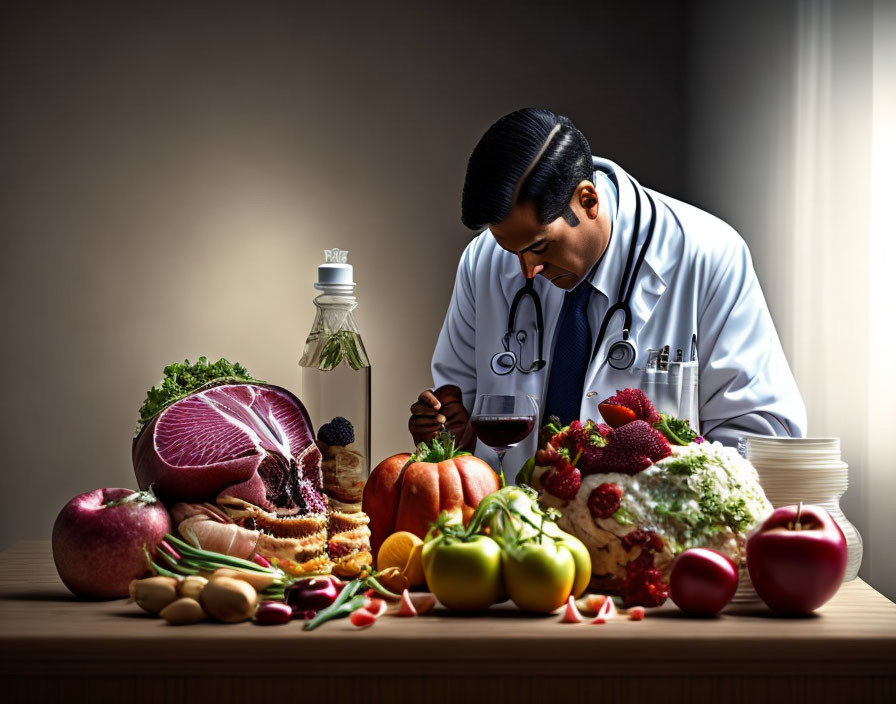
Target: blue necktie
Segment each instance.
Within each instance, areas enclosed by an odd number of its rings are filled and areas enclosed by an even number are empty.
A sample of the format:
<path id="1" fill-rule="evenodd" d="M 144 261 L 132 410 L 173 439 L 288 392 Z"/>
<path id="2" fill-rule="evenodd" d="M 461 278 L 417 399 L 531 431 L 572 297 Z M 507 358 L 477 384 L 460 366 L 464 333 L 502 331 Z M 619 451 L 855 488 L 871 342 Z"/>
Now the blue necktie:
<path id="1" fill-rule="evenodd" d="M 587 313 L 587 306 L 593 288 L 588 281 L 584 281 L 573 291 L 566 294 L 567 298 L 555 341 L 553 359 L 549 378 L 546 409 L 546 416 L 557 415 L 565 426 L 579 417 L 583 388 L 591 354 L 591 330 Z"/>

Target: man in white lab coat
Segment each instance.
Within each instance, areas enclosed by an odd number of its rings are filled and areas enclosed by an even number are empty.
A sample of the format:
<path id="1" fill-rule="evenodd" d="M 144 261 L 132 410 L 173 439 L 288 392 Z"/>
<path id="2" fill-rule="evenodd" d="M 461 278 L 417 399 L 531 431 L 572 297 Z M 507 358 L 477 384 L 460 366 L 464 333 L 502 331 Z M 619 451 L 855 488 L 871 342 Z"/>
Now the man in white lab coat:
<path id="1" fill-rule="evenodd" d="M 648 351 L 669 347 L 673 359 L 678 349 L 686 359 L 699 355 L 699 425 L 704 437 L 732 445 L 745 433 L 803 436 L 806 425 L 805 408 L 782 349 L 744 242 L 726 223 L 687 204 L 643 188 L 615 163 L 592 157 L 586 138 L 568 119 L 544 110 L 525 108 L 501 118 L 482 136 L 469 161 L 463 193 L 462 220 L 469 228 L 483 231 L 468 244 L 459 264 L 453 294 L 431 364 L 435 391 L 425 390 L 411 408 L 409 428 L 416 442 L 432 437 L 443 422 L 471 448 L 474 436 L 468 420 L 478 394 L 529 394 L 538 401 L 542 418 L 555 413 L 566 423 L 575 418 L 600 420 L 597 404 L 624 387 L 642 387 Z M 533 297 L 523 296 L 511 327 L 510 306 L 526 279 L 531 279 L 543 311 L 543 361 L 540 365 Z M 534 450 L 537 432 L 533 433 L 504 459 L 509 481 Z M 609 359 L 625 349 L 627 339 L 638 356 L 629 368 L 616 369 Z M 508 347 L 516 356 L 517 367 L 502 375 L 512 357 L 496 358 L 509 331 Z M 493 459 L 491 451 L 479 442 L 476 454 Z"/>

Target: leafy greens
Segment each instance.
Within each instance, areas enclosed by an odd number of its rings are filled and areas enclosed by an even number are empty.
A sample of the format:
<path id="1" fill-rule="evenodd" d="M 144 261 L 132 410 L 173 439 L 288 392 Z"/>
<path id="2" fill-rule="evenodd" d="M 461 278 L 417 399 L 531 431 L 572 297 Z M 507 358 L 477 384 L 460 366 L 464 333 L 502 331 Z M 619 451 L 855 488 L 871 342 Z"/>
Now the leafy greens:
<path id="1" fill-rule="evenodd" d="M 200 388 L 217 383 L 242 383 L 255 382 L 264 383 L 250 375 L 247 369 L 238 363 L 232 363 L 223 358 L 211 364 L 205 356 L 200 356 L 194 365 L 188 359 L 181 363 L 174 363 L 164 367 L 164 377 L 160 384 L 148 390 L 146 398 L 139 411 L 139 418 L 136 429 L 137 434 L 156 415 L 170 405 Z"/>

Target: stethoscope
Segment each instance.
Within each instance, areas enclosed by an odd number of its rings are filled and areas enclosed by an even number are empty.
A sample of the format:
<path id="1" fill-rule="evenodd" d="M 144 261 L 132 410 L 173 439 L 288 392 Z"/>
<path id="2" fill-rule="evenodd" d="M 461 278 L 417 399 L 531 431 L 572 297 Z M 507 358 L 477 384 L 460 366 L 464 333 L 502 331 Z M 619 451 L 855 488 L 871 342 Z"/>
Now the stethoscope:
<path id="1" fill-rule="evenodd" d="M 540 297 L 533 284 L 533 279 L 527 279 L 524 286 L 516 293 L 510 306 L 507 329 L 502 338 L 503 349 L 492 357 L 490 367 L 496 375 L 507 375 L 515 369 L 525 374 L 539 371 L 547 365 L 543 355 L 544 324 Z M 637 358 L 637 346 L 629 339 L 633 319 L 630 304 L 639 272 L 654 233 L 657 209 L 651 195 L 644 191 L 651 208 L 651 216 L 646 237 L 635 260 L 635 254 L 641 219 L 641 204 L 639 190 L 632 178 L 628 177 L 634 190 L 636 199 L 633 234 L 617 296 L 617 302 L 608 309 L 603 319 L 591 357 L 593 363 L 604 340 L 609 323 L 617 312 L 623 311 L 623 328 L 621 337 L 610 345 L 607 355 L 607 363 L 616 370 L 626 370 L 634 364 Z M 526 367 L 521 364 L 522 348 L 528 336 L 524 330 L 516 330 L 516 314 L 522 299 L 527 296 L 531 298 L 536 317 L 535 328 L 537 355 L 532 364 Z M 514 337 L 519 344 L 520 355 L 511 350 L 511 344 Z M 600 262 L 599 260 L 586 279 L 590 280 Z"/>

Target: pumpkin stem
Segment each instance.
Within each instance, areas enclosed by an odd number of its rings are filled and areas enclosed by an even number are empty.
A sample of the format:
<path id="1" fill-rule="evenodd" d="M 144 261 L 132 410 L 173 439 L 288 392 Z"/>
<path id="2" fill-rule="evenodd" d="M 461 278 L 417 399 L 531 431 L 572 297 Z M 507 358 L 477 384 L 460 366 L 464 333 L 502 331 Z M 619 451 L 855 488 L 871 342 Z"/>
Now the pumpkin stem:
<path id="1" fill-rule="evenodd" d="M 412 456 L 410 461 L 415 462 L 437 463 L 457 457 L 470 455 L 470 453 L 456 448 L 456 440 L 454 435 L 446 430 L 438 433 L 429 443 L 421 442 L 416 448 Z"/>

